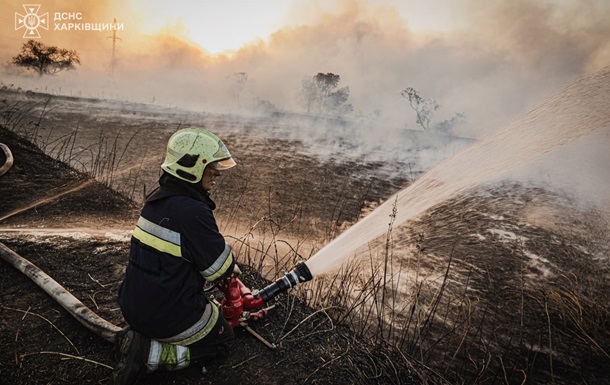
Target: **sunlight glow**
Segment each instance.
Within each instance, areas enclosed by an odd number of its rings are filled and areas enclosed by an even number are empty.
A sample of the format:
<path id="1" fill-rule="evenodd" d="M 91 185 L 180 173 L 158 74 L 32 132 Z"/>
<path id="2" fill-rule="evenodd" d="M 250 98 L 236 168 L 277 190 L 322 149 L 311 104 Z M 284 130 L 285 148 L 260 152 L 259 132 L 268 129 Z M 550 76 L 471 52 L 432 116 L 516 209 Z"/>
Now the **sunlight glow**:
<path id="1" fill-rule="evenodd" d="M 162 30 L 168 30 L 187 38 L 196 43 L 209 53 L 216 54 L 236 50 L 248 43 L 267 38 L 284 24 L 283 19 L 287 11 L 295 2 L 276 0 L 231 0 L 221 1 L 215 0 L 181 1 L 175 2 L 135 0 L 142 12 L 143 27 L 146 33 L 156 33 Z"/>
<path id="2" fill-rule="evenodd" d="M 172 2 L 157 0 L 130 0 L 131 8 L 139 15 L 140 27 L 143 32 L 149 34 L 166 33 L 192 41 L 211 54 L 230 53 L 249 43 L 268 39 L 271 34 L 284 27 L 312 23 L 321 14 L 337 11 L 348 4 L 359 4 L 358 7 L 364 7 L 385 5 L 393 8 L 412 30 L 419 31 L 433 30 L 446 32 L 455 26 L 455 0 L 436 0 L 424 3 L 414 0 L 366 0 L 351 2 L 347 0 L 202 0 L 180 0 Z"/>

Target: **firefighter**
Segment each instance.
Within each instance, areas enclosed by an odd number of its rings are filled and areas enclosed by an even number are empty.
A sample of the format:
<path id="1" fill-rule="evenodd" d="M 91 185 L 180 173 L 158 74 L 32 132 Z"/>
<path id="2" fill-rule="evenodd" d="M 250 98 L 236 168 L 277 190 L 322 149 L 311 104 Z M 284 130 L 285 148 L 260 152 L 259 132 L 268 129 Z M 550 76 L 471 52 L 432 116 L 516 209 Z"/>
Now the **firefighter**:
<path id="1" fill-rule="evenodd" d="M 210 197 L 210 191 L 223 170 L 233 168 L 236 163 L 222 141 L 212 133 L 202 129 L 186 128 L 175 132 L 169 140 L 158 188 L 147 197 L 131 239 L 130 255 L 123 281 L 119 289 L 118 300 L 123 316 L 129 326 L 117 334 L 117 348 L 121 355 L 113 374 L 114 384 L 133 384 L 141 374 L 159 369 L 172 370 L 185 368 L 195 361 L 204 363 L 226 356 L 234 338 L 232 329 L 223 317 L 217 306 L 206 298 L 203 288 L 205 282 L 215 282 L 239 272 L 231 247 L 220 233 L 213 214 L 215 204 Z"/>

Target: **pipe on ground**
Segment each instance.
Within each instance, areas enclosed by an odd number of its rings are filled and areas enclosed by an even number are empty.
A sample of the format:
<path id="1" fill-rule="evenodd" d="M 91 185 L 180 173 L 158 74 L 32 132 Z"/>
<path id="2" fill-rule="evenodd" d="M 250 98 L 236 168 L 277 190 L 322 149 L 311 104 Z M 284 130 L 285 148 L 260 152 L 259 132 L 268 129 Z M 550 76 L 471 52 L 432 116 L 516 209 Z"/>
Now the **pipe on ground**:
<path id="1" fill-rule="evenodd" d="M 0 143 L 0 148 L 4 153 L 6 157 L 6 160 L 4 164 L 0 168 L 0 176 L 4 175 L 11 168 L 13 164 L 14 160 L 12 153 L 7 145 Z"/>
<path id="2" fill-rule="evenodd" d="M 38 267 L 16 253 L 1 242 L 0 243 L 0 257 L 32 280 L 64 308 L 78 321 L 88 329 L 109 342 L 114 343 L 114 339 L 116 334 L 121 328 L 107 321 L 95 313 Z"/>

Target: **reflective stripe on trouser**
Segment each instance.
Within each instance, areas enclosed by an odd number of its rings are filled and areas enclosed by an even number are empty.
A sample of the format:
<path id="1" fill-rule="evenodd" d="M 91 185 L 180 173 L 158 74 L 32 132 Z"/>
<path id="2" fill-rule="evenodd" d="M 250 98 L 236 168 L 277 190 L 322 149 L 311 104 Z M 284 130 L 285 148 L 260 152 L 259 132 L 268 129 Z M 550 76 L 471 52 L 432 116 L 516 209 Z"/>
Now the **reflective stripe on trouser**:
<path id="1" fill-rule="evenodd" d="M 151 340 L 149 358 L 147 366 L 150 372 L 157 369 L 174 370 L 181 369 L 197 362 L 208 362 L 212 360 L 226 358 L 233 343 L 234 339 L 234 334 L 232 329 L 228 323 L 223 317 L 219 317 L 218 321 L 209 334 L 204 338 L 186 346 L 174 343 L 162 342 L 158 340 Z"/>
<path id="2" fill-rule="evenodd" d="M 169 370 L 177 370 L 186 368 L 190 363 L 190 352 L 188 347 L 166 343 L 162 343 L 155 340 L 151 340 L 150 350 L 147 365 L 148 371 L 154 371 L 158 369 Z"/>
<path id="3" fill-rule="evenodd" d="M 212 303 L 208 303 L 201 318 L 191 327 L 183 332 L 175 336 L 163 339 L 159 338 L 157 340 L 164 343 L 168 343 L 180 345 L 190 345 L 206 337 L 210 333 L 217 323 L 219 318 L 220 313 L 218 307 Z"/>

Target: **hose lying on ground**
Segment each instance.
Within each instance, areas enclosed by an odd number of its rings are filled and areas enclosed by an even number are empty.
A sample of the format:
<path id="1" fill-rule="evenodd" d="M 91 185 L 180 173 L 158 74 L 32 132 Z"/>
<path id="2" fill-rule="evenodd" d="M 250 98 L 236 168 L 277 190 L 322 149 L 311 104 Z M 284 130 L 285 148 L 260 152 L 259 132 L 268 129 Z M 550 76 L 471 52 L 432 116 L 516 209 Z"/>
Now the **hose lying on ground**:
<path id="1" fill-rule="evenodd" d="M 46 292 L 74 317 L 78 321 L 91 331 L 106 340 L 113 343 L 115 335 L 121 328 L 105 320 L 95 313 L 39 268 L 35 265 L 19 255 L 2 243 L 0 241 L 0 257 L 27 276 Z"/>
<path id="2" fill-rule="evenodd" d="M 5 163 L 0 168 L 0 176 L 4 174 L 12 167 L 14 160 L 13 156 L 9 148 L 9 147 L 2 143 L 0 143 L 0 149 L 5 153 L 6 159 Z"/>

